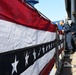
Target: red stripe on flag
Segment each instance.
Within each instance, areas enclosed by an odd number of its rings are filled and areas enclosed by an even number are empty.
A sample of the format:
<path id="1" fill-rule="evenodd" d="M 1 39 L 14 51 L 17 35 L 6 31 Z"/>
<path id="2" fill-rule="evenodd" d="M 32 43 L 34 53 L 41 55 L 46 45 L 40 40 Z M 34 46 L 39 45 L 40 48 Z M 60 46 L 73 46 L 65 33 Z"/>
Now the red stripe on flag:
<path id="1" fill-rule="evenodd" d="M 39 75 L 49 75 L 49 73 L 52 69 L 54 65 L 55 59 L 53 57 L 50 61 L 43 69 L 40 73 Z"/>
<path id="2" fill-rule="evenodd" d="M 56 30 L 55 24 L 54 26 L 51 22 L 51 21 L 46 19 L 39 14 L 38 11 L 32 8 L 26 4 L 25 5 L 19 1 L 17 0 L 9 0 L 11 1 L 7 0 L 0 0 L 0 19 L 3 19 L 8 20 L 13 22 L 18 23 L 22 25 L 27 26 L 32 28 L 41 30 L 45 30 L 53 32 L 57 31 Z"/>

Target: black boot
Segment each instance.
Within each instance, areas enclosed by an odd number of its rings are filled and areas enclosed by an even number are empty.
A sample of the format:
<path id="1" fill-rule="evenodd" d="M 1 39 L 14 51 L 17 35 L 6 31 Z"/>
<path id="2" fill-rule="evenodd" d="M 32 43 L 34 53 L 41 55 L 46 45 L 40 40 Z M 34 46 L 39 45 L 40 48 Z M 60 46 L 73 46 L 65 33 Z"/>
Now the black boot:
<path id="1" fill-rule="evenodd" d="M 73 54 L 73 50 L 69 50 L 70 52 L 68 53 Z"/>

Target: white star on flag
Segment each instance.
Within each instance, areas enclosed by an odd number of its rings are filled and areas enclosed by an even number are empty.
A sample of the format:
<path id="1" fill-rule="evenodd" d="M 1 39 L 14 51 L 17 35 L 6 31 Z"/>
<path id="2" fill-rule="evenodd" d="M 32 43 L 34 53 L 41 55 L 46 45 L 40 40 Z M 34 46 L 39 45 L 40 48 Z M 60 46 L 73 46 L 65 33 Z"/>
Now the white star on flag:
<path id="1" fill-rule="evenodd" d="M 49 48 L 50 50 L 50 46 L 49 44 Z"/>
<path id="2" fill-rule="evenodd" d="M 48 50 L 48 46 L 46 46 L 46 52 Z"/>
<path id="3" fill-rule="evenodd" d="M 52 49 L 52 45 L 51 43 L 51 47 Z"/>
<path id="4" fill-rule="evenodd" d="M 39 49 L 38 57 L 39 56 L 41 51 L 41 46 Z"/>
<path id="5" fill-rule="evenodd" d="M 34 49 L 33 55 L 34 57 L 34 61 L 36 58 L 36 53 Z"/>
<path id="6" fill-rule="evenodd" d="M 28 61 L 29 55 L 26 53 L 25 59 L 26 63 L 25 61 L 25 67 L 28 63 Z"/>
<path id="7" fill-rule="evenodd" d="M 40 53 L 41 49 L 40 48 L 38 55 L 39 57 Z"/>
<path id="8" fill-rule="evenodd" d="M 17 74 L 17 67 L 19 60 L 18 62 L 15 55 L 15 59 L 14 63 L 12 63 L 13 70 L 12 71 L 12 75 L 15 71 Z"/>
<path id="9" fill-rule="evenodd" d="M 43 45 L 43 47 L 42 49 L 44 54 L 45 50 L 44 46 Z"/>

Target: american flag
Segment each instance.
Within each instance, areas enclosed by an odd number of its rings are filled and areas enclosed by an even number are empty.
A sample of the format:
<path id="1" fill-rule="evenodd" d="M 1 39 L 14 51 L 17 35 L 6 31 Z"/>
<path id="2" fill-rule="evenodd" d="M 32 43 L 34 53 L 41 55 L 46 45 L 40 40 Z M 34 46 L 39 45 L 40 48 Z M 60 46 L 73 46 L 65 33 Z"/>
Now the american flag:
<path id="1" fill-rule="evenodd" d="M 54 41 L 43 44 L 38 45 L 24 48 L 11 51 L 7 52 L 4 52 L 0 54 L 0 75 L 32 75 L 30 74 L 34 75 L 38 75 L 41 69 L 43 69 L 43 68 L 47 63 L 48 61 L 49 63 L 50 59 L 52 59 L 55 52 L 56 51 L 52 50 L 55 46 L 55 39 Z M 35 73 L 36 72 L 38 73 Z"/>
<path id="2" fill-rule="evenodd" d="M 46 19 L 45 17 L 38 13 L 38 11 L 33 8 L 26 3 L 20 2 L 22 1 L 14 0 L 0 0 L 0 75 L 47 75 L 51 69 L 54 63 L 55 48 L 56 42 L 56 29 L 55 25 L 52 24 L 50 20 Z M 46 73 L 45 71 L 46 69 Z"/>

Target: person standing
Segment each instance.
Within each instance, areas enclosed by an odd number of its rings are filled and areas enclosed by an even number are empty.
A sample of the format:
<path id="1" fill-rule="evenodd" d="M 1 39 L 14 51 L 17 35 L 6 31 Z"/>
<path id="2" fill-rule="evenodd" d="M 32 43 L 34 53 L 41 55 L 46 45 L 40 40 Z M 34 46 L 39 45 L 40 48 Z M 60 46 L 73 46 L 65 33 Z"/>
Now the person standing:
<path id="1" fill-rule="evenodd" d="M 60 23 L 62 26 L 62 31 L 65 35 L 65 40 L 67 44 L 68 50 L 70 54 L 74 52 L 73 51 L 72 42 L 71 43 L 72 39 L 72 35 L 70 29 L 70 25 L 69 27 L 68 23 L 64 23 L 64 21 L 61 21 Z"/>
<path id="2" fill-rule="evenodd" d="M 71 30 L 70 28 L 71 32 L 73 41 L 75 45 L 75 50 L 76 48 L 76 25 L 72 20 L 68 20 L 68 22 L 70 26 Z"/>

